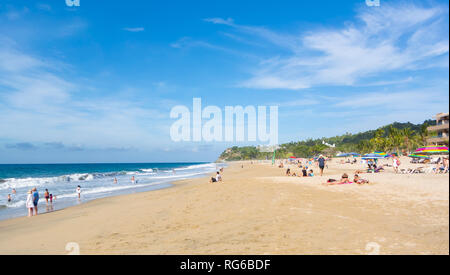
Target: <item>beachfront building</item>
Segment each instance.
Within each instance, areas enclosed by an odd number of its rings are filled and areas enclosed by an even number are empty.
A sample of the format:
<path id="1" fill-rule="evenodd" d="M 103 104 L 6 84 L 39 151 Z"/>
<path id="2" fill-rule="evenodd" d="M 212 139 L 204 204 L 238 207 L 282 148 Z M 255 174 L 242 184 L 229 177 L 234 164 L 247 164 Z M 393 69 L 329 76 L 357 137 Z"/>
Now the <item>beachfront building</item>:
<path id="1" fill-rule="evenodd" d="M 428 131 L 437 134 L 435 134 L 427 140 L 428 144 L 431 145 L 448 145 L 449 143 L 449 113 L 440 113 L 435 116 L 436 120 L 436 125 L 428 127 Z"/>

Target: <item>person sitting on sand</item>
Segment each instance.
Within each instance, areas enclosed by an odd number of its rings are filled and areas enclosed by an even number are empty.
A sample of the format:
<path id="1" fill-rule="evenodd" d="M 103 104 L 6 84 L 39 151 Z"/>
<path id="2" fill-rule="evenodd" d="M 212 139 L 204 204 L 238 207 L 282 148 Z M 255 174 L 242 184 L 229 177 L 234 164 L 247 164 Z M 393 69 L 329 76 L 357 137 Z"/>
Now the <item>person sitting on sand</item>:
<path id="1" fill-rule="evenodd" d="M 294 177 L 296 177 L 297 176 L 295 172 L 291 175 Z"/>
<path id="2" fill-rule="evenodd" d="M 211 183 L 222 181 L 222 176 L 221 178 L 220 172 L 217 172 L 215 177 L 211 177 L 210 182 Z"/>
<path id="3" fill-rule="evenodd" d="M 309 169 L 308 177 L 314 177 L 314 173 L 312 169 L 310 171 Z"/>
<path id="4" fill-rule="evenodd" d="M 361 178 L 360 178 L 358 174 L 356 174 L 354 175 L 354 179 L 353 181 L 358 184 L 368 184 L 369 182 L 368 180 Z"/>
<path id="5" fill-rule="evenodd" d="M 307 177 L 307 167 L 304 166 L 302 170 L 302 175 L 303 177 Z"/>
<path id="6" fill-rule="evenodd" d="M 286 176 L 290 176 L 291 174 L 290 169 L 289 167 L 286 171 Z"/>

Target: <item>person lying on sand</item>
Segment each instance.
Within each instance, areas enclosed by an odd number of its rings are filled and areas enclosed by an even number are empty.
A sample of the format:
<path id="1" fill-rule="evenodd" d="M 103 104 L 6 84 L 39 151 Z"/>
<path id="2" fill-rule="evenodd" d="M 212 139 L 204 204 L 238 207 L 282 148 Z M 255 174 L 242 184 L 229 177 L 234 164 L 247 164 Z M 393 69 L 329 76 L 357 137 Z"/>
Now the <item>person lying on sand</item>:
<path id="1" fill-rule="evenodd" d="M 325 183 L 322 184 L 324 185 L 338 185 L 345 184 L 349 184 L 353 183 L 349 181 L 349 176 L 345 173 L 344 173 L 339 181 L 333 180 L 335 179 L 330 179 Z"/>
<path id="2" fill-rule="evenodd" d="M 358 184 L 368 184 L 369 182 L 368 180 L 361 178 L 360 178 L 358 174 L 356 174 L 354 175 L 354 179 L 353 181 Z"/>

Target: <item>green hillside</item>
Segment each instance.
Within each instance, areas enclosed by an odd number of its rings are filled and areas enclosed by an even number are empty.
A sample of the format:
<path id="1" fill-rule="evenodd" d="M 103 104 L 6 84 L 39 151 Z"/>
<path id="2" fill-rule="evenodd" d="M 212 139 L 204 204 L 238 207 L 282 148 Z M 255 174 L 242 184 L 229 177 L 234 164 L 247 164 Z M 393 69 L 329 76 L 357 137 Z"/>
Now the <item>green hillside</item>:
<path id="1" fill-rule="evenodd" d="M 344 135 L 332 137 L 316 139 L 312 139 L 282 144 L 276 154 L 276 158 L 286 158 L 290 156 L 303 157 L 310 157 L 319 154 L 333 155 L 339 152 L 357 152 L 362 154 L 377 151 L 406 153 L 410 152 L 418 147 L 426 145 L 426 138 L 433 135 L 427 132 L 427 127 L 436 123 L 432 120 L 428 120 L 421 124 L 403 123 L 397 122 L 372 130 L 355 134 L 348 133 Z M 240 147 L 235 146 L 227 149 L 220 155 L 219 160 L 224 160 L 228 161 L 237 160 L 264 159 L 272 159 L 272 153 L 260 152 L 257 147 L 252 146 Z M 322 140 L 329 144 L 336 144 L 335 149 L 322 144 Z"/>

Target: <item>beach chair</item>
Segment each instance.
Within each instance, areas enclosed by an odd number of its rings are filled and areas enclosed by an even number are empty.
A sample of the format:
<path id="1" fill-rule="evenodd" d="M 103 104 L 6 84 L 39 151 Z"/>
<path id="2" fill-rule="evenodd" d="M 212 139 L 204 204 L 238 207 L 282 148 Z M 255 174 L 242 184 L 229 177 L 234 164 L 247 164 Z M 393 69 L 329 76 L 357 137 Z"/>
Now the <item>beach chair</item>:
<path id="1" fill-rule="evenodd" d="M 428 167 L 424 169 L 423 170 L 424 173 L 433 173 L 435 169 L 435 168 L 431 166 L 429 167 Z"/>

